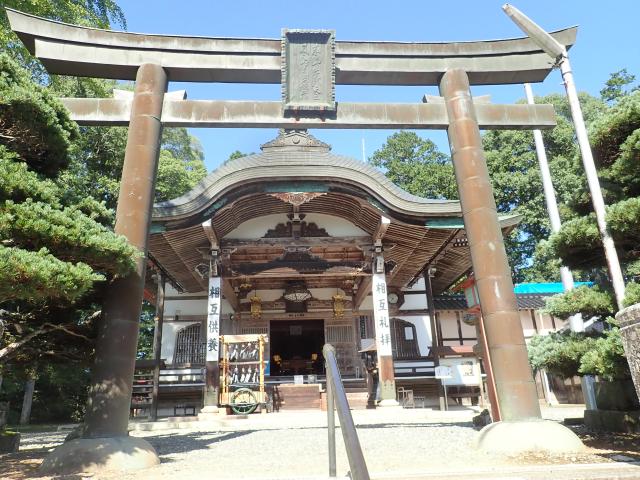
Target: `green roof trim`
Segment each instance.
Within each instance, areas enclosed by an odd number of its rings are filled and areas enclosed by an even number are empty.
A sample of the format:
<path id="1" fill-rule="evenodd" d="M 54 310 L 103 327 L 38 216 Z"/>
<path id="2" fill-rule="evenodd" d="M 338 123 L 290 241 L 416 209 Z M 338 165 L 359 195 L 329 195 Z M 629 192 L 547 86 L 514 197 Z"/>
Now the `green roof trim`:
<path id="1" fill-rule="evenodd" d="M 166 228 L 164 224 L 160 223 L 151 223 L 150 230 L 150 234 L 161 233 L 165 232 Z"/>
<path id="2" fill-rule="evenodd" d="M 437 217 L 428 219 L 425 223 L 425 226 L 432 228 L 445 229 L 465 229 L 462 217 Z M 522 215 L 518 214 L 507 214 L 505 215 L 498 215 L 499 221 L 502 227 L 508 227 L 517 225 L 522 220 Z"/>
<path id="3" fill-rule="evenodd" d="M 305 181 L 291 181 L 285 183 L 265 184 L 263 192 L 268 193 L 281 193 L 296 192 L 296 191 L 303 192 L 322 193 L 326 193 L 330 190 L 327 185 L 321 182 Z"/>

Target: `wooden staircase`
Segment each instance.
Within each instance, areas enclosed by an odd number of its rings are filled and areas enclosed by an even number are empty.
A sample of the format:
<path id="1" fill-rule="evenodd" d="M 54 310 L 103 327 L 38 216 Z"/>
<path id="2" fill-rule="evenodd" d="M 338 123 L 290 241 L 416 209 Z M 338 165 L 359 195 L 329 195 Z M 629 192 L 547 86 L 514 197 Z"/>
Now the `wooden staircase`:
<path id="1" fill-rule="evenodd" d="M 368 393 L 365 379 L 350 379 L 344 382 L 345 391 L 349 405 L 351 410 L 358 409 L 366 409 L 367 407 Z M 321 409 L 326 412 L 326 389 L 323 389 L 321 396 Z"/>
<path id="2" fill-rule="evenodd" d="M 274 409 L 279 410 L 294 410 L 319 409 L 321 404 L 320 389 L 320 384 L 302 384 L 298 385 L 292 384 L 284 384 L 273 387 L 273 395 Z"/>

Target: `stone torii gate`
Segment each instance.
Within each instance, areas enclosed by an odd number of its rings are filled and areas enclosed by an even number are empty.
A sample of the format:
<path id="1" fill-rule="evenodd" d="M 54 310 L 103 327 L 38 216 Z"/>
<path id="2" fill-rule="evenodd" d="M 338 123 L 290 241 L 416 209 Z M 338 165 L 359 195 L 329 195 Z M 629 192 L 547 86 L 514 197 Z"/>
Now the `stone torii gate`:
<path id="1" fill-rule="evenodd" d="M 529 364 L 493 194 L 481 142 L 480 129 L 551 129 L 556 123 L 552 105 L 498 105 L 472 99 L 470 86 L 541 82 L 553 68 L 552 59 L 528 38 L 473 42 L 435 43 L 366 42 L 337 42 L 333 30 L 283 30 L 281 39 L 234 39 L 148 35 L 92 29 L 55 22 L 7 9 L 11 27 L 50 73 L 136 81 L 134 95 L 100 99 L 61 98 L 74 120 L 83 125 L 129 125 L 129 131 L 114 229 L 146 255 L 162 126 L 308 129 L 313 128 L 447 129 L 502 419 L 481 432 L 481 444 L 488 448 L 503 443 L 520 449 L 548 448 L 551 443 L 572 452 L 582 447 L 578 438 L 557 423 L 542 421 L 536 391 Z M 142 256 L 133 275 L 113 281 L 105 301 L 98 339 L 91 391 L 82 438 L 65 443 L 44 460 L 43 469 L 59 473 L 104 468 L 138 468 L 159 462 L 156 453 L 147 442 L 127 436 L 130 399 L 146 262 Z M 166 93 L 169 81 L 282 84 L 282 101 L 189 100 Z M 335 102 L 335 84 L 368 85 L 438 85 L 441 96 L 425 96 L 421 103 L 409 104 Z M 552 33 L 557 41 L 568 48 L 575 42 L 575 27 Z"/>

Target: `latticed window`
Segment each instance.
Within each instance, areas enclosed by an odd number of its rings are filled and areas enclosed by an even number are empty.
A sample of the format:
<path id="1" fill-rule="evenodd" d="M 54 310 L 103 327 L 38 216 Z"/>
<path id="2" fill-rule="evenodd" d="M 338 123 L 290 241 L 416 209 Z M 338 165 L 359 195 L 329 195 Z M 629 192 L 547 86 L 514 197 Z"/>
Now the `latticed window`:
<path id="1" fill-rule="evenodd" d="M 417 338 L 416 326 L 410 322 L 396 318 L 391 318 L 391 326 L 392 348 L 393 358 L 397 360 L 410 359 L 415 359 L 420 357 L 419 348 Z"/>
<path id="2" fill-rule="evenodd" d="M 179 330 L 176 337 L 176 345 L 173 364 L 205 364 L 205 343 L 201 336 L 201 324 L 193 324 Z"/>

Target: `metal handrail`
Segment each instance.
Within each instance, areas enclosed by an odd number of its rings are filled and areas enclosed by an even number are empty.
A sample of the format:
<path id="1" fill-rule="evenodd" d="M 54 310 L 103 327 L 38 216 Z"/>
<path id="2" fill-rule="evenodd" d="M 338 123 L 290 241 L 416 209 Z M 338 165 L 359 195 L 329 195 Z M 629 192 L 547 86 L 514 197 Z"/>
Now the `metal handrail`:
<path id="1" fill-rule="evenodd" d="M 370 480 L 369 474 L 349 406 L 337 364 L 335 348 L 330 344 L 324 344 L 323 351 L 326 367 L 326 387 L 328 430 L 329 460 L 329 477 L 336 477 L 336 453 L 334 408 L 337 410 L 350 469 L 352 480 Z"/>

